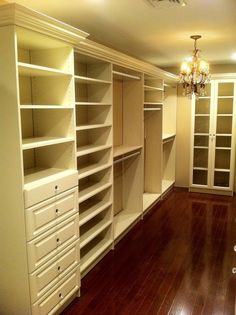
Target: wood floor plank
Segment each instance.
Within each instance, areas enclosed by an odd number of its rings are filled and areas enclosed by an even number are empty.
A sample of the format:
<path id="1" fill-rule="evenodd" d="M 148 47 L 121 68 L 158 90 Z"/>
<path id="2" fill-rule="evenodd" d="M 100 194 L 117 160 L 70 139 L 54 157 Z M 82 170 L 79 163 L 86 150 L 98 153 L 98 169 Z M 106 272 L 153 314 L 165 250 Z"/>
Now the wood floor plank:
<path id="1" fill-rule="evenodd" d="M 157 205 L 116 245 L 115 250 L 106 255 L 100 263 L 83 278 L 82 283 L 81 298 L 74 300 L 62 314 L 67 315 L 218 315 L 235 315 L 236 276 L 232 274 L 232 268 L 236 266 L 236 253 L 232 250 L 236 242 L 236 197 L 230 197 L 190 193 L 182 189 L 175 189 L 162 201 Z"/>

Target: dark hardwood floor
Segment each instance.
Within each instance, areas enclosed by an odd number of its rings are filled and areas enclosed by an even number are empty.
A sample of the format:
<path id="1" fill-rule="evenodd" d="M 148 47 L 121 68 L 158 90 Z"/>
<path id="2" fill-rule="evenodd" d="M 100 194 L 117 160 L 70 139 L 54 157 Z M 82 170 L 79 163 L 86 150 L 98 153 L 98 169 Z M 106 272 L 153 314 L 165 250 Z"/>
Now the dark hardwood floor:
<path id="1" fill-rule="evenodd" d="M 232 267 L 236 265 L 236 253 L 232 250 L 236 240 L 236 198 L 190 193 L 185 190 L 176 189 L 168 195 L 166 199 L 148 213 L 116 247 L 82 280 L 81 298 L 73 301 L 69 307 L 64 311 L 63 315 L 156 315 L 235 315 L 236 275 L 232 275 Z"/>

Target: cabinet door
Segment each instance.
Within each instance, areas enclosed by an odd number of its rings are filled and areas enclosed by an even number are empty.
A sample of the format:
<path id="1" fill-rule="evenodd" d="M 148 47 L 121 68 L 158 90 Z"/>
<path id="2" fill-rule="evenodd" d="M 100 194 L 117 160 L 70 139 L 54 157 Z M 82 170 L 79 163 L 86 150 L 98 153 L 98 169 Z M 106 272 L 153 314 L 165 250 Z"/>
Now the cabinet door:
<path id="1" fill-rule="evenodd" d="M 210 177 L 209 173 L 210 167 L 210 137 L 211 119 L 210 121 L 211 114 L 212 102 L 211 98 L 212 90 L 210 83 L 207 88 L 208 92 L 206 97 L 200 97 L 197 99 L 193 98 L 193 118 L 192 127 L 193 139 L 192 168 L 192 179 L 191 181 L 192 185 L 202 187 L 209 187 Z"/>
<path id="2" fill-rule="evenodd" d="M 235 92 L 235 82 L 232 80 L 224 80 L 220 81 L 215 81 L 215 124 L 212 136 L 213 153 L 212 156 L 212 180 L 211 185 L 213 189 L 233 190 L 233 173 L 232 171 L 234 167 L 234 134 L 233 130 L 234 126 L 234 110 L 235 106 L 234 102 Z"/>

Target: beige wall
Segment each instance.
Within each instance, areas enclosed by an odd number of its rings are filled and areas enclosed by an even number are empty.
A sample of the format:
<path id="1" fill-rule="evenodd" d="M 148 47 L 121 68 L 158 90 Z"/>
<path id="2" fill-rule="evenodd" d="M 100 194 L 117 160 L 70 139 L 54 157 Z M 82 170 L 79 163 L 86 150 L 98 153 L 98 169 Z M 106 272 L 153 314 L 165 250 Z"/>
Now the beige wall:
<path id="1" fill-rule="evenodd" d="M 190 146 L 190 142 L 191 136 L 190 137 L 191 129 L 191 102 L 189 98 L 183 96 L 182 90 L 181 86 L 178 86 L 177 116 L 177 120 L 176 133 L 177 134 L 176 141 L 176 186 L 181 187 L 188 187 L 189 185 Z M 220 73 L 229 73 L 236 72 L 236 65 L 211 65 L 211 74 Z M 178 73 L 178 69 L 174 68 L 169 68 L 165 69 L 173 73 Z M 236 191 L 236 175 L 235 173 L 234 187 L 234 191 Z"/>

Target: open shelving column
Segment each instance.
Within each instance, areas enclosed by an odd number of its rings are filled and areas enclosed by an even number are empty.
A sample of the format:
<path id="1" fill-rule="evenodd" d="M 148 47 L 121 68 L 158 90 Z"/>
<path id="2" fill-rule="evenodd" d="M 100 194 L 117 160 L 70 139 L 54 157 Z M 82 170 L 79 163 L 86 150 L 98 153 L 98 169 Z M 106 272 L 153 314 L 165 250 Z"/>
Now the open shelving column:
<path id="1" fill-rule="evenodd" d="M 79 212 L 81 263 L 81 273 L 83 277 L 111 248 L 113 244 L 113 237 L 112 222 L 113 218 L 112 205 L 112 185 L 113 179 L 112 166 L 112 81 L 111 64 L 93 57 L 77 53 L 74 58 L 75 66 L 75 84 L 76 106 L 77 159 L 79 187 Z"/>
<path id="2" fill-rule="evenodd" d="M 176 86 L 171 86 L 165 84 L 163 110 L 163 126 L 162 143 L 163 147 L 162 149 L 163 153 L 162 168 L 162 194 L 164 194 L 174 185 L 175 181 L 175 147 L 176 125 L 176 113 L 177 95 Z"/>
<path id="3" fill-rule="evenodd" d="M 158 201 L 161 196 L 162 188 L 162 126 L 162 119 L 163 97 L 163 80 L 145 75 L 144 78 L 144 104 L 143 108 L 144 114 L 144 178 L 143 201 L 143 212 L 147 211 L 154 203 Z"/>
<path id="4" fill-rule="evenodd" d="M 114 170 L 114 237 L 116 243 L 142 215 L 142 132 L 141 128 L 142 124 L 142 75 L 134 71 L 114 65 L 113 68 L 113 148 Z"/>

